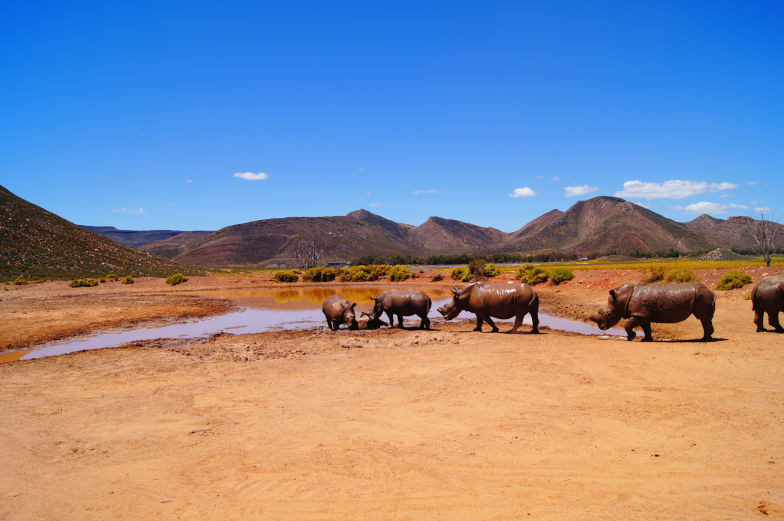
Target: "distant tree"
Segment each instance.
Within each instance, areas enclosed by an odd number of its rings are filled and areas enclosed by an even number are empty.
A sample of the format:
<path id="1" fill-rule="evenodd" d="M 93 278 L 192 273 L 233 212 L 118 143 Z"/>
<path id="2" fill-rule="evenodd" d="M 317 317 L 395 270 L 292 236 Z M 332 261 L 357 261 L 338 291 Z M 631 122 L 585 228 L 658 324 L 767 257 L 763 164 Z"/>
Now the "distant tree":
<path id="1" fill-rule="evenodd" d="M 300 236 L 295 243 L 295 253 L 298 265 L 307 270 L 318 265 L 318 262 L 325 249 L 322 243 L 317 239 L 311 236 L 304 237 Z"/>
<path id="2" fill-rule="evenodd" d="M 759 219 L 755 221 L 753 232 L 755 241 L 761 254 L 765 260 L 766 266 L 770 267 L 771 256 L 776 250 L 781 239 L 781 226 L 775 221 L 765 212 L 761 210 Z"/>

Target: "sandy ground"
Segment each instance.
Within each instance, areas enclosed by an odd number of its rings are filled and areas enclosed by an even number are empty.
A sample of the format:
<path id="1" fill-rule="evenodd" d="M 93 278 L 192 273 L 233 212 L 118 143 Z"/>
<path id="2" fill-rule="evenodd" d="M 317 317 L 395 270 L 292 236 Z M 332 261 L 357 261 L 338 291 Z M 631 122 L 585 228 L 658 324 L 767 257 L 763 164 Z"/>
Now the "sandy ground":
<path id="1" fill-rule="evenodd" d="M 715 342 L 698 342 L 702 330 L 694 317 L 678 325 L 654 326 L 654 336 L 675 341 L 647 343 L 589 337 L 549 330 L 540 335 L 473 333 L 473 324 L 434 322 L 434 330 L 327 331 L 323 329 L 241 336 L 222 335 L 203 341 L 159 342 L 32 361 L 0 364 L 0 462 L 0 520 L 209 519 L 403 519 L 563 519 L 784 519 L 784 335 L 754 332 L 747 288 L 718 294 Z M 538 288 L 544 308 L 563 316 L 578 316 L 605 301 L 608 287 L 630 274 L 588 273 L 563 286 Z M 43 298 L 57 302 L 60 288 L 30 287 L 1 295 L 0 318 L 36 312 Z M 227 303 L 198 296 L 198 287 L 163 289 L 152 279 L 147 288 L 136 287 L 126 300 L 154 295 L 177 317 L 175 301 Z M 80 310 L 92 293 L 60 309 Z M 105 298 L 116 298 L 118 289 L 100 289 Z M 149 308 L 142 299 L 127 308 Z M 90 320 L 104 317 L 96 306 Z"/>

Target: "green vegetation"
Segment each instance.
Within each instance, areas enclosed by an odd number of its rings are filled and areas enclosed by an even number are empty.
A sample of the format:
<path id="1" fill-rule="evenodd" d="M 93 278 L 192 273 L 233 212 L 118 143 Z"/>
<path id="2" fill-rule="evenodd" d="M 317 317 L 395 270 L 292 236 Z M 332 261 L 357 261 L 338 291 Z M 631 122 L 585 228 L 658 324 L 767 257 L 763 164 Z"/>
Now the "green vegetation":
<path id="1" fill-rule="evenodd" d="M 432 278 L 432 281 L 439 281 L 443 280 L 443 274 L 439 272 L 440 273 L 436 273 Z"/>
<path id="2" fill-rule="evenodd" d="M 468 267 L 456 267 L 452 269 L 450 276 L 453 280 L 466 282 L 470 281 L 473 277 L 473 275 Z"/>
<path id="3" fill-rule="evenodd" d="M 81 287 L 93 287 L 99 284 L 98 280 L 91 278 L 86 278 L 84 279 L 77 279 L 72 281 L 68 286 L 72 288 Z"/>
<path id="4" fill-rule="evenodd" d="M 302 278 L 304 281 L 321 282 L 327 282 L 335 280 L 338 273 L 336 269 L 332 268 L 315 267 L 309 269 L 303 274 Z"/>
<path id="5" fill-rule="evenodd" d="M 525 265 L 517 270 L 515 277 L 523 282 L 533 285 L 548 281 L 549 276 L 548 272 L 543 268 L 530 265 Z"/>
<path id="6" fill-rule="evenodd" d="M 105 278 L 112 281 L 118 281 L 120 277 L 116 274 L 114 273 L 110 273 L 106 275 Z"/>
<path id="7" fill-rule="evenodd" d="M 642 278 L 643 282 L 649 283 L 661 281 L 664 279 L 665 274 L 667 270 L 663 267 L 659 266 L 655 266 L 649 268 L 644 274 Z"/>
<path id="8" fill-rule="evenodd" d="M 40 284 L 45 282 L 45 279 L 27 280 L 28 279 L 18 278 L 11 283 L 14 285 L 23 285 L 36 284 Z M 7 285 L 10 282 L 6 282 Z"/>
<path id="9" fill-rule="evenodd" d="M 132 284 L 135 282 L 133 278 L 131 276 L 127 276 L 122 279 L 122 283 L 125 284 Z"/>
<path id="10" fill-rule="evenodd" d="M 299 281 L 299 275 L 292 270 L 281 270 L 275 272 L 273 276 L 273 280 L 277 282 L 284 283 L 291 283 Z"/>
<path id="11" fill-rule="evenodd" d="M 672 269 L 666 272 L 663 279 L 664 283 L 675 282 L 698 282 L 700 279 L 693 273 L 691 269 L 687 268 L 675 268 L 677 269 Z"/>
<path id="12" fill-rule="evenodd" d="M 560 267 L 562 268 L 554 268 L 549 271 L 549 276 L 553 283 L 557 285 L 565 281 L 574 279 L 574 275 L 571 269 Z"/>
<path id="13" fill-rule="evenodd" d="M 716 287 L 716 289 L 725 291 L 740 288 L 752 282 L 751 276 L 745 272 L 740 270 L 730 270 L 724 274 Z"/>
<path id="14" fill-rule="evenodd" d="M 361 281 L 374 281 L 387 276 L 392 269 L 392 266 L 375 264 L 373 265 L 363 265 L 353 266 L 349 268 L 341 268 L 339 271 L 340 280 L 345 282 L 348 281 L 356 282 Z"/>
<path id="15" fill-rule="evenodd" d="M 189 279 L 181 273 L 176 273 L 171 275 L 166 279 L 166 283 L 173 286 L 186 282 Z"/>
<path id="16" fill-rule="evenodd" d="M 412 276 L 412 272 L 406 266 L 400 265 L 395 265 L 390 271 L 388 276 L 390 281 L 401 281 L 406 280 Z"/>
<path id="17" fill-rule="evenodd" d="M 490 278 L 500 275 L 501 271 L 498 267 L 495 266 L 495 264 L 486 264 L 484 267 L 484 276 Z"/>

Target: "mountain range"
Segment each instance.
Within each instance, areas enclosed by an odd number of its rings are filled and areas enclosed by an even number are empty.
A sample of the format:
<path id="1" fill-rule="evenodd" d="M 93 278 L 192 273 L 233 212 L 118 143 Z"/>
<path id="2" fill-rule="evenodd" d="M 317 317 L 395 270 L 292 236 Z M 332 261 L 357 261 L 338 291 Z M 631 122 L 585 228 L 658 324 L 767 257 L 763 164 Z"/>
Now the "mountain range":
<path id="1" fill-rule="evenodd" d="M 161 275 L 183 270 L 183 265 L 240 265 L 295 266 L 297 242 L 314 239 L 324 250 L 319 262 L 353 260 L 365 256 L 408 256 L 423 258 L 433 255 L 558 251 L 582 256 L 618 251 L 652 252 L 671 249 L 685 252 L 718 248 L 755 248 L 753 229 L 757 221 L 748 217 L 731 217 L 725 220 L 703 215 L 682 224 L 620 198 L 602 196 L 578 202 L 565 211 L 551 210 L 509 234 L 497 229 L 434 216 L 418 226 L 395 222 L 365 210 L 356 210 L 343 216 L 274 218 L 229 226 L 213 232 L 166 230 L 139 231 L 102 227 L 78 226 L 16 196 L 0 186 L 0 276 L 96 274 L 114 271 L 129 274 Z M 784 226 L 776 225 L 783 241 Z"/>
<path id="2" fill-rule="evenodd" d="M 704 215 L 684 224 L 674 221 L 643 207 L 616 197 L 601 196 L 576 203 L 566 211 L 552 210 L 510 233 L 455 220 L 433 217 L 418 226 L 395 222 L 365 210 L 357 210 L 343 216 L 321 217 L 294 217 L 262 220 L 230 226 L 209 234 L 188 232 L 140 245 L 143 250 L 187 264 L 207 265 L 240 265 L 245 264 L 294 265 L 296 241 L 306 238 L 316 239 L 324 249 L 323 261 L 351 260 L 364 256 L 408 256 L 423 257 L 443 254 L 558 251 L 572 253 L 580 256 L 611 251 L 628 251 L 653 252 L 672 249 L 685 252 L 717 248 L 755 248 L 753 233 L 755 220 L 748 217 L 734 217 L 724 220 Z M 784 238 L 784 226 L 778 226 Z"/>

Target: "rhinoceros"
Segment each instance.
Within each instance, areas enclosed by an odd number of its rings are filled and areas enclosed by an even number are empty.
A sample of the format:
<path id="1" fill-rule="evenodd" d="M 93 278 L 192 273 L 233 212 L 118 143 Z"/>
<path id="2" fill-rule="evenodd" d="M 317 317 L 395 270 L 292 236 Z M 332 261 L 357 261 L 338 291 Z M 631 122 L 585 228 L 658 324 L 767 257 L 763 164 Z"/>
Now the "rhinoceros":
<path id="1" fill-rule="evenodd" d="M 377 318 L 375 319 L 371 317 L 371 315 L 365 312 L 360 312 L 360 316 L 357 318 L 357 322 L 360 329 L 367 330 L 371 330 L 378 329 L 382 326 L 386 326 L 389 324 L 382 320 Z"/>
<path id="2" fill-rule="evenodd" d="M 421 318 L 420 329 L 429 329 L 430 325 L 430 320 L 427 316 L 432 304 L 430 297 L 421 290 L 407 289 L 391 289 L 384 292 L 377 297 L 373 297 L 375 302 L 374 307 L 371 313 L 371 319 L 376 320 L 384 313 L 388 315 L 390 327 L 394 327 L 394 315 L 398 315 L 398 327 L 403 328 L 403 316 L 417 315 Z"/>
<path id="3" fill-rule="evenodd" d="M 356 330 L 358 327 L 354 310 L 356 303 L 352 303 L 338 295 L 332 295 L 326 299 L 322 306 L 322 310 L 329 326 L 332 331 L 337 331 L 340 324 L 345 323 L 351 330 Z"/>
<path id="4" fill-rule="evenodd" d="M 757 327 L 756 332 L 766 331 L 763 325 L 764 314 L 767 313 L 769 323 L 777 333 L 784 333 L 784 329 L 780 324 L 778 316 L 779 312 L 784 312 L 784 275 L 764 277 L 752 290 L 751 295 L 752 306 L 754 313 L 754 322 Z"/>
<path id="5" fill-rule="evenodd" d="M 532 333 L 539 333 L 538 326 L 538 313 L 539 301 L 536 293 L 529 284 L 511 282 L 505 283 L 494 283 L 476 282 L 465 286 L 452 288 L 453 300 L 438 310 L 447 321 L 454 318 L 463 310 L 475 313 L 477 324 L 474 331 L 481 331 L 483 322 L 487 322 L 492 328 L 492 332 L 498 332 L 498 328 L 493 321 L 491 317 L 507 319 L 515 316 L 515 323 L 510 332 L 516 332 L 521 325 L 525 315 L 530 313 L 533 326 Z"/>
<path id="6" fill-rule="evenodd" d="M 704 331 L 703 340 L 710 340 L 714 331 L 712 320 L 715 310 L 715 294 L 701 283 L 691 282 L 660 284 L 650 283 L 624 284 L 611 290 L 607 308 L 598 310 L 596 314 L 589 317 L 600 329 L 605 330 L 613 326 L 622 318 L 629 319 L 624 326 L 629 342 L 637 335 L 632 329 L 640 325 L 645 335 L 642 341 L 653 341 L 651 323 L 676 323 L 684 320 L 692 314 L 701 321 Z"/>

